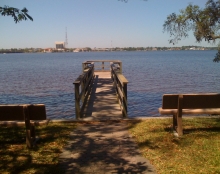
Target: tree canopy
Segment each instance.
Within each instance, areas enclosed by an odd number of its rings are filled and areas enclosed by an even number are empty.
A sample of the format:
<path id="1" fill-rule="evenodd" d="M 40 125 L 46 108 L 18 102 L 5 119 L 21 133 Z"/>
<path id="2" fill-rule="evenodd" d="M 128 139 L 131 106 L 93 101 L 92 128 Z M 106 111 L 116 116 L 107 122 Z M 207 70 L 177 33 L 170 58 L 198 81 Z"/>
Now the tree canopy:
<path id="1" fill-rule="evenodd" d="M 206 3 L 204 8 L 200 8 L 198 5 L 194 5 L 190 4 L 184 9 L 180 10 L 180 14 L 173 13 L 167 16 L 167 18 L 164 24 L 163 25 L 163 30 L 168 32 L 172 38 L 168 41 L 171 43 L 175 44 L 183 38 L 188 36 L 188 31 L 193 31 L 193 33 L 195 37 L 197 42 L 202 42 L 200 41 L 204 40 L 208 42 L 214 42 L 214 44 L 217 39 L 220 39 L 220 0 L 214 1 L 216 0 L 208 0 Z M 220 47 L 213 62 L 219 62 L 220 60 Z"/>
<path id="2" fill-rule="evenodd" d="M 33 21 L 33 18 L 28 14 L 28 10 L 25 8 L 24 8 L 21 10 L 19 10 L 19 9 L 7 6 L 1 7 L 0 5 L 0 14 L 3 16 L 12 16 L 14 19 L 15 23 L 17 23 L 23 20 L 28 20 L 28 19 L 32 21 Z"/>

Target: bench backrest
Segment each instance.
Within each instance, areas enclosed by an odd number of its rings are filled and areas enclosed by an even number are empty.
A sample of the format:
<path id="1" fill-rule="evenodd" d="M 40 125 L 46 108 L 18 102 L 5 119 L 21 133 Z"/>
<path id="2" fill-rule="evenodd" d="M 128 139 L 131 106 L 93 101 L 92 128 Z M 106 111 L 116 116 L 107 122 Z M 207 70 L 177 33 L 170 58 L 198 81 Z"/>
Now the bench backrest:
<path id="1" fill-rule="evenodd" d="M 208 108 L 220 108 L 220 94 L 181 94 L 183 97 L 182 109 L 191 109 Z M 180 94 L 164 94 L 163 97 L 162 109 L 177 109 L 178 107 L 178 99 Z"/>
<path id="2" fill-rule="evenodd" d="M 9 121 L 18 120 L 22 120 L 26 119 L 24 118 L 26 113 L 25 109 L 27 109 L 27 113 L 29 116 L 30 120 L 46 120 L 46 109 L 44 104 L 34 104 L 32 105 L 24 104 L 22 105 L 0 105 L 0 121 Z"/>

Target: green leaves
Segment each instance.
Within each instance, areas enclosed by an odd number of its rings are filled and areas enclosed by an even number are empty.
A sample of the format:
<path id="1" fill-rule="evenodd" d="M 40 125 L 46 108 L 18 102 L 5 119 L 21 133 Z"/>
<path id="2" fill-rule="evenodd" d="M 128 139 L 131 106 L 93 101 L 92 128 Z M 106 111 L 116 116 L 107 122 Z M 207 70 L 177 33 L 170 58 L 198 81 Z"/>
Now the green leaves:
<path id="1" fill-rule="evenodd" d="M 28 10 L 25 8 L 24 8 L 21 10 L 19 10 L 19 9 L 7 6 L 3 6 L 5 7 L 0 7 L 0 14 L 3 16 L 12 16 L 14 19 L 15 23 L 17 23 L 23 20 L 28 20 L 28 19 L 32 21 L 33 21 L 33 18 L 29 15 L 28 14 Z"/>
<path id="2" fill-rule="evenodd" d="M 213 58 L 213 62 L 219 62 L 220 60 L 220 47 L 218 47 L 218 52 L 216 54 L 214 60 Z"/>
<path id="3" fill-rule="evenodd" d="M 180 14 L 177 14 L 173 13 L 168 16 L 163 26 L 163 30 L 168 32 L 172 38 L 169 42 L 174 44 L 176 43 L 183 38 L 187 37 L 190 30 L 193 31 L 195 37 L 197 42 L 201 42 L 203 39 L 208 42 L 212 41 L 215 42 L 215 40 L 220 38 L 219 30 L 220 28 L 220 1 L 208 0 L 204 9 L 201 9 L 199 6 L 190 4 L 184 9 L 180 10 Z"/>

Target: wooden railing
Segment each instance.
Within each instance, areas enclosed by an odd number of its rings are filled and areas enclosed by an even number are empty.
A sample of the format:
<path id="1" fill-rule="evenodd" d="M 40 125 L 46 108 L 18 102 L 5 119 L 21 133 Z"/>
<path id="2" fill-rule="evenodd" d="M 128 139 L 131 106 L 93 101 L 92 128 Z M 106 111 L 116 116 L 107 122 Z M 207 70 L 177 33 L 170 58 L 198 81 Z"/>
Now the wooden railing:
<path id="1" fill-rule="evenodd" d="M 94 64 L 91 62 L 86 64 L 85 65 L 83 69 L 83 73 L 77 78 L 73 84 L 74 84 L 75 88 L 75 111 L 76 119 L 79 119 L 81 116 L 82 118 L 82 111 L 83 111 L 88 97 L 91 92 L 92 84 L 93 84 L 94 74 Z"/>
<path id="2" fill-rule="evenodd" d="M 76 119 L 78 119 L 82 117 L 82 113 L 86 104 L 89 95 L 90 95 L 94 77 L 94 72 L 100 71 L 104 71 L 111 72 L 111 77 L 113 81 L 113 85 L 115 89 L 117 98 L 119 102 L 122 112 L 123 116 L 126 117 L 127 115 L 127 83 L 128 83 L 127 79 L 123 76 L 122 71 L 122 62 L 118 60 L 93 60 L 91 61 L 87 61 L 82 63 L 82 74 L 77 78 L 73 84 L 75 85 L 75 109 Z M 108 63 L 108 65 L 105 64 Z"/>
<path id="3" fill-rule="evenodd" d="M 117 98 L 119 102 L 122 112 L 123 116 L 126 117 L 127 117 L 127 105 L 128 107 L 127 100 L 127 85 L 128 81 L 124 76 L 122 73 L 122 69 L 121 64 L 120 64 L 117 62 L 112 62 L 110 63 L 111 67 L 111 77 L 113 81 L 113 85 L 115 89 Z"/>
<path id="4" fill-rule="evenodd" d="M 86 69 L 92 62 L 94 65 L 94 71 L 98 72 L 99 71 L 103 71 L 110 72 L 111 70 L 111 66 L 110 66 L 113 61 L 114 63 L 119 65 L 119 70 L 121 74 L 122 72 L 122 62 L 118 60 L 90 60 L 92 61 L 87 61 L 82 63 L 82 68 L 83 72 L 85 68 Z"/>

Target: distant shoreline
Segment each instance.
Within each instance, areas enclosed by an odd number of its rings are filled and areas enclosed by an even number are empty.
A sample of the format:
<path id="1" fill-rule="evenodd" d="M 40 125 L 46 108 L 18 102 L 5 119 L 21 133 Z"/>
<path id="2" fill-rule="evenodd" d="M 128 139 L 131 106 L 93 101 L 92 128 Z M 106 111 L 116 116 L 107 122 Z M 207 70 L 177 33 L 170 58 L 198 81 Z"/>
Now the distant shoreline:
<path id="1" fill-rule="evenodd" d="M 115 51 L 86 51 L 72 52 L 68 51 L 56 52 L 49 52 L 52 53 L 76 53 L 74 54 L 85 52 L 153 52 L 168 51 L 214 51 L 212 50 L 134 50 L 130 51 L 122 50 L 121 51 L 119 50 Z M 48 53 L 46 52 L 0 52 L 0 54 L 9 54 L 22 53 L 26 53 L 24 54 L 31 53 Z"/>

